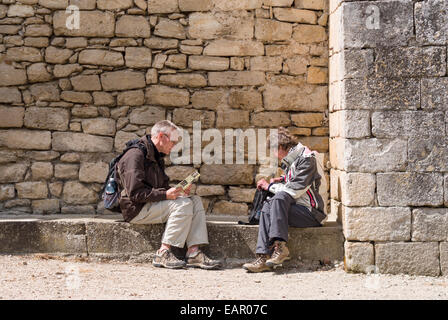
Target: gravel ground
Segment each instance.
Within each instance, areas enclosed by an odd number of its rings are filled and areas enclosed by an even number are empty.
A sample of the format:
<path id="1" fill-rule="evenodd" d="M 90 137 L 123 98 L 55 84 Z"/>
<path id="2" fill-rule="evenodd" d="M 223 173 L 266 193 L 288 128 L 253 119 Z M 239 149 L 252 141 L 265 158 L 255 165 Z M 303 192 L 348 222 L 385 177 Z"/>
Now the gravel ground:
<path id="1" fill-rule="evenodd" d="M 448 277 L 432 277 L 397 275 L 375 275 L 353 274 L 344 272 L 341 265 L 326 266 L 314 272 L 307 268 L 287 268 L 274 272 L 251 274 L 240 268 L 209 271 L 194 269 L 171 270 L 156 268 L 147 263 L 124 262 L 91 260 L 84 258 L 37 255 L 13 256 L 0 254 L 0 299 L 152 299 L 208 299 L 241 300 L 252 299 L 256 300 L 269 299 L 317 300 L 328 299 L 441 299 L 448 300 Z"/>

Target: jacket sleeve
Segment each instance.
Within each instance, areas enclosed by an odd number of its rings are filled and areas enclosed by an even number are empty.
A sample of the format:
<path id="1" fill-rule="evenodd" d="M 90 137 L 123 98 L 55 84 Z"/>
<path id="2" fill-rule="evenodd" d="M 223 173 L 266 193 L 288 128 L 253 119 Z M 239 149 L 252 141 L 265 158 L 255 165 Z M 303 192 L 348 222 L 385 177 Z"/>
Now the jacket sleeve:
<path id="1" fill-rule="evenodd" d="M 289 181 L 285 183 L 280 183 L 274 184 L 269 187 L 269 191 L 273 193 L 284 191 L 291 195 L 295 200 L 301 196 L 309 189 L 315 178 L 315 174 L 317 173 L 317 165 L 316 160 L 314 156 L 309 157 L 301 157 L 297 162 L 294 168 L 291 168 L 293 175 Z"/>
<path id="2" fill-rule="evenodd" d="M 145 179 L 144 156 L 142 152 L 136 148 L 127 152 L 120 162 L 119 167 L 120 181 L 126 193 L 131 201 L 138 203 L 154 202 L 166 200 L 166 188 L 153 188 Z"/>

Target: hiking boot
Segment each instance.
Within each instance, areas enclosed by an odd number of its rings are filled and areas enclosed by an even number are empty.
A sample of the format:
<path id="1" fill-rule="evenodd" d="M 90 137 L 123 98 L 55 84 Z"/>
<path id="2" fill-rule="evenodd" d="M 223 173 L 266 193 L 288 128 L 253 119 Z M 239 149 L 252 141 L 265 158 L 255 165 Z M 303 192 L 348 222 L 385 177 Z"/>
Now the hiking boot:
<path id="1" fill-rule="evenodd" d="M 186 263 L 187 267 L 194 267 L 208 270 L 213 269 L 218 269 L 222 267 L 222 265 L 221 261 L 212 259 L 210 258 L 201 251 L 197 251 L 196 255 L 186 258 Z"/>
<path id="2" fill-rule="evenodd" d="M 266 263 L 267 266 L 275 268 L 275 267 L 282 266 L 283 262 L 290 260 L 289 251 L 289 250 L 286 246 L 286 242 L 284 241 L 280 241 L 276 240 L 274 243 L 274 251 L 270 259 L 267 260 Z"/>
<path id="3" fill-rule="evenodd" d="M 268 271 L 272 270 L 272 268 L 266 265 L 266 262 L 269 257 L 269 255 L 267 255 L 259 254 L 254 262 L 250 263 L 247 263 L 242 266 L 243 268 L 244 269 L 250 272 L 255 272 L 253 273 L 260 272 Z"/>
<path id="4" fill-rule="evenodd" d="M 153 266 L 158 267 L 163 267 L 167 268 L 174 269 L 184 268 L 186 264 L 185 261 L 179 259 L 169 250 L 166 249 L 161 252 L 157 251 L 153 259 Z"/>

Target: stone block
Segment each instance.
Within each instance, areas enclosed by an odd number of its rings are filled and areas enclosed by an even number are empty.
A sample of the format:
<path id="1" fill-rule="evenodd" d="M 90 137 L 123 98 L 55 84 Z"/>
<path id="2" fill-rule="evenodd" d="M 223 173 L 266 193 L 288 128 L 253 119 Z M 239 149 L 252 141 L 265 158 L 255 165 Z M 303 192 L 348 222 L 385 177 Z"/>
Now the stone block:
<path id="1" fill-rule="evenodd" d="M 90 93 L 85 92 L 67 91 L 63 91 L 61 94 L 61 99 L 68 102 L 87 104 L 93 103 L 92 102 L 92 97 Z M 87 108 L 83 107 L 82 109 L 80 108 L 76 108 L 72 109 L 72 114 L 76 114 L 78 110 L 83 110 L 81 113 L 85 114 L 85 112 L 83 111 L 92 110 L 92 109 L 88 107 Z M 97 110 L 95 107 L 93 110 Z"/>
<path id="2" fill-rule="evenodd" d="M 439 246 L 437 242 L 397 242 L 395 243 L 379 243 L 375 244 L 375 263 L 380 273 L 397 274 L 404 274 L 430 276 L 440 276 L 439 251 Z"/>
<path id="3" fill-rule="evenodd" d="M 42 129 L 61 131 L 67 130 L 70 116 L 69 111 L 64 109 L 58 108 L 32 107 L 26 109 L 24 120 L 24 126 L 29 128 Z"/>
<path id="4" fill-rule="evenodd" d="M 260 9 L 262 6 L 262 0 L 230 0 L 224 1 L 216 0 L 212 0 L 214 7 L 220 10 L 224 11 L 243 10 L 247 10 Z"/>
<path id="5" fill-rule="evenodd" d="M 81 64 L 97 65 L 112 66 L 116 67 L 124 65 L 124 61 L 122 53 L 113 51 L 96 49 L 88 49 L 86 50 L 82 50 L 79 54 L 78 62 Z"/>
<path id="6" fill-rule="evenodd" d="M 17 191 L 18 195 L 18 198 L 22 199 L 26 198 L 27 199 L 40 199 L 47 198 L 48 192 L 47 182 L 20 182 L 20 183 L 16 183 L 15 187 Z"/>
<path id="7" fill-rule="evenodd" d="M 265 91 L 263 92 L 265 108 L 266 110 L 287 111 L 311 111 L 309 112 L 325 111 L 328 107 L 328 88 L 324 86 L 304 85 L 300 86 L 286 85 L 280 85 L 282 86 L 268 84 Z"/>
<path id="8" fill-rule="evenodd" d="M 196 189 L 196 195 L 203 197 L 204 196 L 214 196 L 225 195 L 225 190 L 223 186 L 219 185 L 198 185 Z"/>
<path id="9" fill-rule="evenodd" d="M 300 127 L 317 127 L 321 126 L 324 119 L 324 115 L 321 113 L 299 113 L 295 114 L 291 114 L 291 119 L 294 125 Z"/>
<path id="10" fill-rule="evenodd" d="M 28 169 L 28 165 L 21 163 L 15 163 L 13 164 L 2 164 L 0 167 L 0 182 L 3 183 L 10 183 L 19 182 L 23 180 Z"/>
<path id="11" fill-rule="evenodd" d="M 276 21 L 268 19 L 256 19 L 255 26 L 255 39 L 263 41 L 277 41 L 290 40 L 292 35 L 292 24 L 283 22 Z"/>
<path id="12" fill-rule="evenodd" d="M 203 56 L 190 56 L 188 59 L 188 65 L 190 69 L 196 70 L 219 71 L 223 71 L 229 69 L 229 59 L 221 57 Z"/>
<path id="13" fill-rule="evenodd" d="M 444 137 L 410 137 L 408 141 L 408 171 L 431 171 L 444 172 L 448 171 L 448 140 Z"/>
<path id="14" fill-rule="evenodd" d="M 173 121 L 176 125 L 188 127 L 193 127 L 193 121 L 201 121 L 201 128 L 210 128 L 214 127 L 215 123 L 215 113 L 211 111 L 207 111 L 188 109 L 181 109 L 179 108 L 174 110 L 173 115 Z"/>
<path id="15" fill-rule="evenodd" d="M 33 200 L 32 203 L 33 214 L 56 214 L 60 212 L 60 204 L 58 199 L 45 199 L 41 200 Z"/>
<path id="16" fill-rule="evenodd" d="M 150 14 L 167 13 L 172 13 L 177 12 L 179 11 L 178 4 L 178 0 L 148 0 L 148 11 Z"/>
<path id="17" fill-rule="evenodd" d="M 304 44 L 319 43 L 327 40 L 327 35 L 326 30 L 324 27 L 316 25 L 307 25 L 303 24 L 303 25 L 300 24 L 294 27 L 292 35 L 292 39 L 299 43 Z"/>
<path id="18" fill-rule="evenodd" d="M 78 204 L 82 205 L 87 204 L 97 203 L 98 199 L 98 193 L 82 184 L 76 181 L 68 181 L 64 184 L 62 198 L 66 204 Z"/>
<path id="19" fill-rule="evenodd" d="M 443 175 L 436 173 L 425 173 L 403 172 L 399 172 L 395 173 L 377 173 L 377 193 L 378 201 L 381 206 L 438 206 L 443 205 Z"/>
<path id="20" fill-rule="evenodd" d="M 64 78 L 69 76 L 73 73 L 81 72 L 83 70 L 82 66 L 81 66 L 77 64 L 68 64 L 66 65 L 55 65 L 53 71 L 53 75 L 57 78 Z"/>
<path id="21" fill-rule="evenodd" d="M 442 275 L 445 276 L 448 274 L 448 242 L 441 242 L 440 245 L 440 263 Z"/>
<path id="22" fill-rule="evenodd" d="M 56 178 L 65 179 L 72 179 L 77 180 L 78 178 L 79 165 L 77 164 L 56 164 L 54 169 Z"/>
<path id="23" fill-rule="evenodd" d="M 79 179 L 81 182 L 92 183 L 104 183 L 106 179 L 109 169 L 109 165 L 104 162 L 82 162 L 80 168 L 79 175 Z"/>
<path id="24" fill-rule="evenodd" d="M 446 23 L 448 16 L 448 5 L 445 1 L 439 0 L 427 0 L 429 1 L 420 2 L 415 4 L 415 22 L 416 40 L 423 45 L 443 45 L 447 44 L 447 39 L 448 27 Z"/>
<path id="25" fill-rule="evenodd" d="M 103 90 L 108 91 L 122 90 L 137 89 L 146 87 L 145 76 L 143 73 L 129 70 L 125 70 L 123 71 L 117 71 L 102 73 L 101 76 L 101 81 Z"/>
<path id="26" fill-rule="evenodd" d="M 93 118 L 98 116 L 99 115 L 98 110 L 98 108 L 93 106 L 84 106 L 80 107 L 73 107 L 72 110 L 72 115 L 76 117 L 83 118 Z"/>
<path id="27" fill-rule="evenodd" d="M 373 74 L 374 70 L 374 49 L 363 49 L 361 50 L 344 50 L 341 52 L 334 54 L 329 58 L 331 67 L 330 70 L 329 79 L 330 83 L 335 81 L 339 81 L 344 79 L 361 78 L 369 77 Z"/>
<path id="28" fill-rule="evenodd" d="M 250 59 L 250 70 L 253 71 L 259 71 L 280 72 L 282 69 L 283 65 L 283 58 L 278 56 L 260 56 L 258 57 L 254 57 Z"/>
<path id="29" fill-rule="evenodd" d="M 214 14 L 212 13 L 190 13 L 189 22 L 188 34 L 191 39 L 213 39 L 220 38 L 245 39 L 252 39 L 254 32 L 254 20 L 249 14 L 242 14 L 238 16 L 235 16 L 223 13 Z"/>
<path id="30" fill-rule="evenodd" d="M 372 243 L 352 242 L 346 241 L 344 245 L 345 257 L 345 270 L 351 272 L 356 272 L 367 273 L 371 270 L 375 263 L 374 258 L 374 247 Z"/>
<path id="31" fill-rule="evenodd" d="M 317 16 L 315 12 L 310 10 L 305 10 L 290 8 L 273 8 L 273 14 L 275 18 L 281 21 L 308 24 L 317 24 Z"/>
<path id="32" fill-rule="evenodd" d="M 251 124 L 257 127 L 262 127 L 266 128 L 268 127 L 277 128 L 281 126 L 285 127 L 291 124 L 290 114 L 286 112 L 258 112 L 260 113 L 255 113 L 251 115 Z"/>
<path id="33" fill-rule="evenodd" d="M 265 73 L 258 71 L 226 71 L 222 72 L 209 72 L 208 77 L 210 87 L 211 86 L 254 86 L 263 85 L 265 82 Z"/>
<path id="34" fill-rule="evenodd" d="M 52 178 L 53 176 L 53 166 L 51 162 L 34 162 L 31 167 L 32 179 L 36 181 L 39 180 L 43 179 L 44 180 L 48 180 Z"/>
<path id="35" fill-rule="evenodd" d="M 0 201 L 4 201 L 6 200 L 15 198 L 15 190 L 14 185 L 1 185 L 0 188 Z"/>
<path id="36" fill-rule="evenodd" d="M 144 47 L 127 47 L 126 50 L 125 58 L 126 62 L 126 66 L 130 68 L 147 68 L 151 67 L 152 63 L 152 50 Z"/>
<path id="37" fill-rule="evenodd" d="M 52 80 L 52 75 L 47 71 L 46 64 L 44 63 L 37 63 L 30 65 L 27 69 L 27 74 L 29 82 L 47 82 L 51 80 Z"/>
<path id="38" fill-rule="evenodd" d="M 445 136 L 443 129 L 445 125 L 445 114 L 441 112 L 413 111 L 382 111 L 372 113 L 372 134 L 377 137 L 388 137 L 405 136 L 409 137 L 432 136 Z"/>
<path id="39" fill-rule="evenodd" d="M 180 11 L 190 12 L 199 11 L 207 11 L 211 10 L 213 6 L 212 1 L 213 0 L 179 0 L 179 7 Z"/>
<path id="40" fill-rule="evenodd" d="M 300 142 L 308 147 L 312 150 L 314 150 L 321 153 L 325 153 L 329 151 L 329 141 L 328 137 L 324 136 L 317 136 L 309 137 L 311 136 L 306 136 L 304 137 L 300 137 Z"/>
<path id="41" fill-rule="evenodd" d="M 40 6 L 51 9 L 65 9 L 68 5 L 69 0 L 39 0 L 38 2 Z"/>
<path id="42" fill-rule="evenodd" d="M 359 172 L 384 172 L 402 170 L 406 169 L 407 157 L 407 141 L 402 139 L 372 139 L 356 140 L 336 138 L 330 140 L 330 154 L 334 157 L 331 162 L 333 167 L 343 170 Z"/>
<path id="43" fill-rule="evenodd" d="M 144 45 L 152 49 L 162 49 L 164 50 L 176 48 L 178 47 L 179 40 L 175 39 L 167 39 L 156 37 L 152 37 L 144 40 Z"/>
<path id="44" fill-rule="evenodd" d="M 115 20 L 114 13 L 107 11 L 106 12 L 100 11 L 79 11 L 80 22 L 79 25 L 79 29 L 74 28 L 72 29 L 67 28 L 66 23 L 67 19 L 70 15 L 65 10 L 61 11 L 56 11 L 53 16 L 53 23 L 54 33 L 56 36 L 99 37 L 113 37 L 115 30 Z"/>
<path id="45" fill-rule="evenodd" d="M 146 103 L 155 105 L 170 106 L 187 106 L 189 103 L 189 92 L 184 89 L 171 88 L 166 86 L 154 85 L 156 86 L 151 86 L 146 89 L 145 98 Z"/>
<path id="46" fill-rule="evenodd" d="M 18 128 L 22 127 L 25 110 L 23 107 L 16 107 L 0 106 L 0 128 L 14 128 L 14 127 Z"/>
<path id="47" fill-rule="evenodd" d="M 248 214 L 248 205 L 245 203 L 237 203 L 224 200 L 218 200 L 213 206 L 212 214 L 223 215 L 244 216 Z"/>
<path id="48" fill-rule="evenodd" d="M 376 184 L 376 179 L 374 174 L 367 173 L 349 172 L 341 172 L 340 179 L 340 198 L 343 205 L 348 206 L 370 206 L 374 205 L 375 198 Z"/>
<path id="49" fill-rule="evenodd" d="M 417 77 L 444 76 L 446 73 L 446 63 L 447 57 L 446 52 L 446 48 L 438 47 L 408 47 L 404 48 L 400 47 L 387 47 L 376 50 L 375 69 L 375 74 L 379 77 L 392 77 L 396 78 L 403 77 Z"/>
<path id="50" fill-rule="evenodd" d="M 115 135 L 115 120 L 107 118 L 98 118 L 94 119 L 86 119 L 82 120 L 82 128 L 84 133 L 96 135 L 113 136 Z"/>
<path id="51" fill-rule="evenodd" d="M 9 130 L 0 130 L 0 146 L 9 148 L 10 149 L 20 149 L 43 150 L 49 150 L 51 147 L 51 131 L 42 131 L 19 129 L 11 129 Z"/>
<path id="52" fill-rule="evenodd" d="M 365 1 L 361 2 L 346 2 L 342 4 L 343 27 L 344 41 L 345 48 L 383 47 L 386 46 L 399 46 L 406 45 L 413 35 L 413 2 L 409 0 L 402 1 L 397 0 L 393 1 L 377 2 L 374 3 Z"/>
<path id="53" fill-rule="evenodd" d="M 448 241 L 448 231 L 446 227 L 448 224 L 448 209 L 444 208 L 422 208 L 420 209 L 414 209 L 412 213 L 412 241 L 418 242 L 419 241 L 423 242 L 440 241 Z"/>
<path id="54" fill-rule="evenodd" d="M 244 184 L 252 184 L 254 180 L 254 166 L 250 165 L 240 164 L 228 164 L 220 165 L 210 164 L 206 164 L 201 166 L 200 173 L 200 181 L 205 184 L 233 185 Z"/>
<path id="55" fill-rule="evenodd" d="M 230 187 L 229 190 L 229 196 L 232 201 L 237 202 L 241 202 L 252 203 L 254 199 L 256 188 L 246 189 L 247 188 Z"/>
<path id="56" fill-rule="evenodd" d="M 264 48 L 263 43 L 257 41 L 243 40 L 232 40 L 221 39 L 212 41 L 205 47 L 204 51 L 204 55 L 213 56 L 260 56 L 264 55 Z"/>
<path id="57" fill-rule="evenodd" d="M 52 144 L 53 150 L 60 151 L 66 151 L 89 152 L 111 152 L 113 145 L 113 139 L 109 137 L 103 137 L 82 133 L 60 132 L 54 132 L 53 135 L 53 139 Z"/>
<path id="58" fill-rule="evenodd" d="M 228 102 L 230 107 L 238 109 L 249 110 L 261 109 L 263 105 L 262 96 L 258 91 L 252 90 L 235 90 L 230 92 Z"/>
<path id="59" fill-rule="evenodd" d="M 105 10 L 112 10 L 110 11 L 117 10 L 123 10 L 131 8 L 133 5 L 133 0 L 97 0 L 97 5 L 98 9 Z"/>
<path id="60" fill-rule="evenodd" d="M 226 93 L 220 89 L 215 91 L 195 91 L 192 96 L 191 101 L 193 107 L 199 109 L 205 109 L 214 110 L 218 109 L 221 105 L 226 105 Z"/>
<path id="61" fill-rule="evenodd" d="M 71 78 L 71 83 L 75 91 L 101 91 L 101 87 L 100 80 L 98 75 L 79 75 Z"/>
<path id="62" fill-rule="evenodd" d="M 11 87 L 12 88 L 6 87 L 0 87 L 0 103 L 6 103 L 10 104 L 11 103 L 21 103 L 22 101 L 22 97 L 21 93 L 17 88 Z"/>
<path id="63" fill-rule="evenodd" d="M 295 75 L 299 75 L 306 74 L 308 69 L 308 64 L 309 66 L 310 62 L 308 58 L 303 56 L 295 56 L 297 57 L 287 58 L 285 61 L 283 65 L 283 72 L 289 74 Z"/>
<path id="64" fill-rule="evenodd" d="M 204 87 L 207 85 L 207 80 L 203 75 L 199 74 L 174 74 L 172 75 L 162 75 L 159 77 L 159 81 L 162 85 L 173 86 L 181 87 L 182 88 L 189 87 L 193 88 Z"/>
<path id="65" fill-rule="evenodd" d="M 191 174 L 196 171 L 196 169 L 192 167 L 186 166 L 169 166 L 171 167 L 167 167 L 165 171 L 168 176 L 170 179 L 170 181 L 181 181 L 187 177 Z"/>
<path id="66" fill-rule="evenodd" d="M 346 240 L 363 241 L 406 241 L 411 239 L 411 209 L 404 207 L 390 207 L 386 208 L 382 207 L 344 207 L 344 233 Z"/>
<path id="67" fill-rule="evenodd" d="M 40 62 L 44 59 L 43 58 L 39 49 L 31 47 L 12 47 L 7 49 L 6 55 L 6 59 L 10 61 L 23 62 Z"/>
<path id="68" fill-rule="evenodd" d="M 154 35 L 161 37 L 168 38 L 182 39 L 186 39 L 186 33 L 184 28 L 183 25 L 176 21 L 164 18 L 161 18 L 156 26 L 154 31 Z"/>
<path id="69" fill-rule="evenodd" d="M 383 110 L 387 109 L 394 110 L 404 110 L 417 109 L 420 105 L 420 87 L 419 80 L 415 79 L 408 79 L 404 78 L 399 80 L 382 78 L 376 79 L 349 79 L 344 81 L 343 93 L 344 97 L 342 109 L 356 109 Z"/>
<path id="70" fill-rule="evenodd" d="M 245 128 L 249 126 L 249 111 L 241 110 L 219 110 L 217 113 L 217 117 L 216 128 Z"/>
<path id="71" fill-rule="evenodd" d="M 445 110 L 448 103 L 448 99 L 447 95 L 443 94 L 448 88 L 448 78 L 444 77 L 439 77 L 435 78 L 427 78 L 421 80 L 421 105 L 422 109 L 430 109 Z"/>
<path id="72" fill-rule="evenodd" d="M 45 49 L 45 60 L 47 63 L 58 64 L 63 64 L 67 63 L 69 59 L 72 55 L 73 51 L 69 49 L 63 49 L 52 46 L 49 47 Z"/>
<path id="73" fill-rule="evenodd" d="M 25 84 L 27 81 L 27 72 L 23 69 L 17 69 L 13 66 L 5 63 L 1 63 L 0 66 L 0 74 L 1 72 L 2 76 L 0 79 L 0 86 L 12 86 Z"/>
<path id="74" fill-rule="evenodd" d="M 302 8 L 314 10 L 324 10 L 328 9 L 328 7 L 329 1 L 325 0 L 295 0 L 293 5 L 297 8 Z M 277 1 L 275 0 L 270 0 L 273 1 Z"/>
<path id="75" fill-rule="evenodd" d="M 9 6 L 7 16 L 10 17 L 23 17 L 21 18 L 27 17 L 31 17 L 35 14 L 34 9 L 33 7 L 29 5 L 18 4 L 14 4 Z"/>
<path id="76" fill-rule="evenodd" d="M 370 112 L 366 110 L 341 110 L 343 111 L 332 112 L 329 117 L 330 127 L 330 137 L 355 138 L 362 138 L 370 136 Z"/>
<path id="77" fill-rule="evenodd" d="M 132 109 L 129 117 L 130 123 L 140 125 L 152 125 L 156 123 L 165 119 L 166 110 L 162 107 L 143 106 L 143 107 Z"/>
<path id="78" fill-rule="evenodd" d="M 187 55 L 183 54 L 172 54 L 174 55 L 169 55 L 167 61 L 165 62 L 165 66 L 176 69 L 186 69 L 187 65 Z"/>
<path id="79" fill-rule="evenodd" d="M 117 105 L 135 106 L 139 106 L 144 104 L 145 99 L 143 90 L 135 90 L 131 91 L 127 91 L 121 92 L 117 95 Z"/>

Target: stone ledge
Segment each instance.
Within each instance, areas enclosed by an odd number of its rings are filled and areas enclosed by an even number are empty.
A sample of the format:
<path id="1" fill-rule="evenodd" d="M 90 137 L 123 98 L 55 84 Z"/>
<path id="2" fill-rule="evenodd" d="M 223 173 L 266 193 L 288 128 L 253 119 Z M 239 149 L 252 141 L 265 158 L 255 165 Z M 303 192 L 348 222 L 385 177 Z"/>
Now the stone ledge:
<path id="1" fill-rule="evenodd" d="M 162 224 L 154 225 L 133 225 L 123 222 L 121 216 L 49 215 L 45 216 L 31 215 L 0 215 L 0 254 L 58 253 L 69 254 L 78 254 L 92 256 L 105 256 L 117 258 L 128 258 L 151 254 L 158 249 L 164 228 Z M 289 233 L 290 237 L 288 246 L 293 260 L 329 260 L 343 260 L 343 247 L 344 239 L 341 226 L 335 223 L 328 223 L 322 228 L 290 228 Z M 230 261 L 250 259 L 254 258 L 258 230 L 257 226 L 238 225 L 235 221 L 209 221 L 208 226 L 209 240 L 210 244 L 206 249 L 212 256 Z"/>

